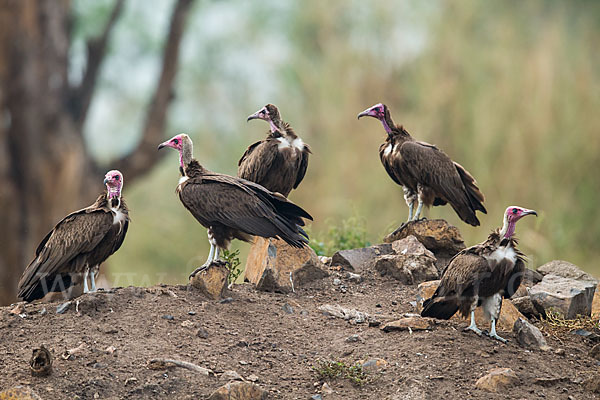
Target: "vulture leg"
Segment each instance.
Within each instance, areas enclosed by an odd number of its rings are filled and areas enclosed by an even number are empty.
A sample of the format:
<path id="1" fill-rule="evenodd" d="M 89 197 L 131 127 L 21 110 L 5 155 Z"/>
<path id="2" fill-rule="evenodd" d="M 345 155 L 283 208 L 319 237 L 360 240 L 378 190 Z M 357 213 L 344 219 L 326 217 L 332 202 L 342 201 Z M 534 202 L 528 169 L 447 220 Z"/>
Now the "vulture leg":
<path id="1" fill-rule="evenodd" d="M 87 279 L 88 279 L 89 272 L 89 268 L 87 267 L 86 266 L 83 276 L 83 283 L 84 287 L 83 289 L 83 293 L 88 293 L 89 291 Z"/>
<path id="2" fill-rule="evenodd" d="M 219 256 L 219 250 L 216 244 L 216 242 L 210 229 L 207 232 L 209 240 L 210 245 L 210 249 L 208 257 L 205 263 L 196 269 L 189 275 L 189 279 L 191 279 L 197 274 L 202 271 L 206 269 L 212 264 L 213 260 Z"/>
<path id="3" fill-rule="evenodd" d="M 417 187 L 417 192 L 418 190 L 417 196 L 418 202 L 418 206 L 415 214 L 413 220 L 419 220 L 420 215 L 422 211 L 424 202 L 423 199 L 424 195 L 423 191 L 423 187 L 419 184 Z"/>
<path id="4" fill-rule="evenodd" d="M 410 222 L 413 218 L 414 204 L 416 200 L 416 196 L 414 192 L 411 190 L 405 187 L 403 187 L 405 201 L 409 208 L 409 214 L 407 222 Z"/>
<path id="5" fill-rule="evenodd" d="M 96 284 L 95 279 L 98 272 L 98 270 L 97 266 L 95 266 L 90 269 L 90 283 L 91 285 L 90 292 L 96 292 L 97 288 L 96 289 Z"/>
<path id="6" fill-rule="evenodd" d="M 476 296 L 471 306 L 471 311 L 470 316 L 471 320 L 470 325 L 464 330 L 470 330 L 474 332 L 478 335 L 481 336 L 482 332 L 476 325 L 474 312 L 477 306 L 478 300 Z"/>
<path id="7" fill-rule="evenodd" d="M 482 306 L 486 314 L 488 314 L 491 320 L 491 328 L 489 334 L 490 337 L 498 340 L 504 343 L 508 342 L 507 340 L 499 336 L 496 331 L 496 322 L 499 316 L 501 308 L 502 302 L 502 297 L 498 292 L 491 297 L 484 300 Z"/>

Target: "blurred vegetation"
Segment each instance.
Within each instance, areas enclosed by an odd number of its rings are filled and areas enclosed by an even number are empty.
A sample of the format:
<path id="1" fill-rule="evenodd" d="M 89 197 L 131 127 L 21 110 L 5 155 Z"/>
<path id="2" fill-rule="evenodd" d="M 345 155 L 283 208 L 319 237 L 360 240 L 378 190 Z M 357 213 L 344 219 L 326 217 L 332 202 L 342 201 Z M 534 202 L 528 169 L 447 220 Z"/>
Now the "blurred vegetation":
<path id="1" fill-rule="evenodd" d="M 315 251 L 317 255 L 324 256 L 332 256 L 336 251 L 340 250 L 367 247 L 371 245 L 367 238 L 368 234 L 366 226 L 366 222 L 363 218 L 357 217 L 350 217 L 350 218 L 342 220 L 340 225 L 331 220 L 326 220 L 325 223 L 328 229 L 313 233 L 312 229 L 307 229 L 310 239 L 309 245 Z"/>
<path id="2" fill-rule="evenodd" d="M 195 156 L 209 169 L 235 175 L 238 158 L 249 144 L 263 137 L 268 127 L 259 121 L 245 123 L 246 116 L 271 101 L 313 150 L 306 179 L 289 197 L 316 217 L 310 233 L 322 241 L 326 253 L 349 215 L 359 215 L 366 223 L 366 240 L 376 243 L 408 217 L 401 189 L 389 179 L 378 159 L 378 147 L 386 135 L 376 120 L 356 120 L 357 113 L 378 102 L 387 103 L 396 122 L 404 124 L 415 138 L 436 144 L 477 178 L 489 213 L 480 217 L 483 226 L 474 229 L 460 221 L 450 207 L 435 207 L 426 213 L 431 218 L 444 218 L 459 227 L 468 245 L 482 241 L 490 230 L 501 224 L 504 208 L 514 204 L 537 210 L 540 217 L 521 221 L 516 231 L 532 268 L 552 259 L 566 259 L 599 276 L 600 237 L 599 180 L 600 152 L 600 1 L 434 1 L 319 1 L 285 2 L 266 0 L 257 8 L 254 2 L 197 2 L 184 43 L 175 103 L 170 116 L 168 136 L 185 130 L 195 141 Z M 203 262 L 209 250 L 205 230 L 185 210 L 173 192 L 178 179 L 177 158 L 173 152 L 149 174 L 146 180 L 125 190 L 133 221 L 123 248 L 109 261 L 111 272 L 133 271 L 151 281 L 184 282 L 190 271 Z M 97 156 L 109 159 L 135 143 L 136 124 L 143 112 L 142 100 L 157 72 L 157 39 L 165 28 L 164 17 L 144 1 L 130 1 L 111 43 L 111 56 L 103 70 L 102 94 L 93 106 L 86 133 Z M 76 15 L 84 25 L 98 17 L 100 7 L 78 6 Z M 133 82 L 122 81 L 120 70 L 134 66 L 143 70 Z M 243 261 L 248 245 L 237 243 Z M 363 231 L 356 233 L 356 240 L 363 242 Z M 148 32 L 150 26 L 160 33 Z"/>

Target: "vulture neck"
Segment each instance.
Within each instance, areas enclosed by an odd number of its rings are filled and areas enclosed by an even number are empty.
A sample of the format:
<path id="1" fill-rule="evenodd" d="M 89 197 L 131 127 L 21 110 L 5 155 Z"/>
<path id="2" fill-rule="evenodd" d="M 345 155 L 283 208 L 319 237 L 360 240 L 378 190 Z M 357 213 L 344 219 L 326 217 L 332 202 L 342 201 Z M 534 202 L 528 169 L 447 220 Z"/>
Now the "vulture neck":
<path id="1" fill-rule="evenodd" d="M 508 215 L 505 215 L 504 218 L 503 226 L 500 232 L 500 236 L 503 238 L 510 239 L 514 234 L 515 233 L 516 221 L 509 221 L 508 219 Z"/>
<path id="2" fill-rule="evenodd" d="M 112 208 L 119 208 L 121 204 L 121 187 L 113 187 L 107 186 L 107 188 L 106 199 L 109 207 Z"/>
<path id="3" fill-rule="evenodd" d="M 182 144 L 182 149 L 180 152 L 180 166 L 182 170 L 185 170 L 186 166 L 193 160 L 193 144 L 190 139 L 185 138 L 187 139 L 183 139 Z"/>

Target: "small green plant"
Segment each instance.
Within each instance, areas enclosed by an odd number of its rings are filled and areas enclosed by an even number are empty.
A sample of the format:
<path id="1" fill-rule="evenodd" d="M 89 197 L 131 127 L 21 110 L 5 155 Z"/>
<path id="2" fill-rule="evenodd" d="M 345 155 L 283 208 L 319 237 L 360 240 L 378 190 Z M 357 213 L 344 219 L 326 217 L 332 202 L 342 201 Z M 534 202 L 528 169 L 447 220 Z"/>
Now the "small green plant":
<path id="1" fill-rule="evenodd" d="M 545 332 L 559 339 L 571 336 L 571 332 L 580 329 L 600 333 L 600 321 L 596 318 L 578 315 L 573 319 L 566 319 L 564 315 L 561 311 L 554 308 L 550 308 L 545 311 L 545 316 L 542 316 L 540 329 Z"/>
<path id="2" fill-rule="evenodd" d="M 316 366 L 313 366 L 313 370 L 317 373 L 320 379 L 336 379 L 340 378 L 349 380 L 353 385 L 362 386 L 372 381 L 372 379 L 359 362 L 352 365 L 348 365 L 342 361 L 323 360 L 319 360 Z"/>
<path id="3" fill-rule="evenodd" d="M 319 255 L 326 256 L 331 256 L 335 251 L 355 248 L 366 247 L 371 244 L 367 239 L 367 234 L 366 223 L 364 219 L 359 217 L 351 217 L 341 221 L 340 226 L 331 225 L 325 233 L 316 234 L 310 229 L 308 229 L 310 238 L 309 246 Z M 326 222 L 331 222 L 331 219 Z"/>
<path id="4" fill-rule="evenodd" d="M 223 250 L 222 259 L 226 262 L 226 266 L 229 272 L 228 277 L 228 282 L 230 285 L 234 283 L 242 273 L 241 263 L 239 257 L 240 250 L 238 249 L 233 251 Z"/>

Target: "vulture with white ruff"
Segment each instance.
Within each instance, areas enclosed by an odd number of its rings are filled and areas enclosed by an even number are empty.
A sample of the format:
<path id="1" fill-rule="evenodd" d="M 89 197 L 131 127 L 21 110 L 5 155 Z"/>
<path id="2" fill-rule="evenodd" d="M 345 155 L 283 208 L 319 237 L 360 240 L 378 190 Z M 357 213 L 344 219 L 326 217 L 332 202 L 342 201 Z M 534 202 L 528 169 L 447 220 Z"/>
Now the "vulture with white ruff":
<path id="1" fill-rule="evenodd" d="M 433 317 L 441 319 L 449 319 L 458 311 L 466 318 L 470 312 L 471 320 L 469 329 L 481 336 L 481 330 L 476 327 L 474 312 L 477 306 L 481 304 L 485 316 L 491 319 L 491 328 L 489 336 L 503 342 L 507 341 L 496 334 L 496 321 L 499 316 L 503 298 L 509 298 L 515 293 L 521 282 L 525 270 L 524 255 L 517 248 L 517 241 L 514 236 L 516 221 L 527 215 L 538 215 L 535 211 L 515 206 L 511 206 L 506 209 L 504 216 L 503 227 L 492 232 L 484 242 L 463 250 L 453 257 L 443 273 L 440 284 L 432 297 L 424 302 L 421 315 L 427 317 Z"/>
<path id="2" fill-rule="evenodd" d="M 193 271 L 190 278 L 209 266 L 213 262 L 219 262 L 219 249 L 227 249 L 231 240 L 236 239 L 251 242 L 252 236 L 277 237 L 294 247 L 304 247 L 308 242 L 308 236 L 301 227 L 304 226 L 303 218 L 312 220 L 311 216 L 301 208 L 288 200 L 281 194 L 272 192 L 253 182 L 223 174 L 215 173 L 204 168 L 193 157 L 193 142 L 186 134 L 179 134 L 161 144 L 157 148 L 170 147 L 178 151 L 182 176 L 176 190 L 182 203 L 201 225 L 207 228 L 210 246 L 209 256 L 205 264 Z"/>
<path id="3" fill-rule="evenodd" d="M 123 186 L 123 176 L 118 170 L 111 170 L 105 176 L 104 182 L 106 189 L 93 204 L 88 207 L 72 213 L 63 218 L 45 237 L 37 248 L 35 257 L 23 273 L 18 285 L 18 297 L 28 302 L 44 298 L 48 293 L 61 292 L 70 299 L 73 286 L 83 281 L 83 293 L 97 290 L 95 281 L 101 263 L 120 248 L 126 235 L 130 219 L 127 207 L 121 193 Z M 91 288 L 87 287 L 89 278 Z"/>
<path id="4" fill-rule="evenodd" d="M 282 120 L 278 108 L 274 105 L 268 104 L 261 109 L 247 118 L 247 120 L 260 119 L 267 121 L 270 125 L 270 129 L 266 138 L 250 145 L 238 162 L 238 177 L 257 183 L 273 192 L 278 192 L 287 197 L 292 189 L 296 189 L 304 177 L 307 169 L 310 147 L 299 138 L 290 125 Z"/>
<path id="5" fill-rule="evenodd" d="M 405 128 L 394 124 L 387 106 L 379 103 L 358 114 L 358 118 L 365 116 L 371 116 L 381 121 L 387 134 L 386 141 L 380 147 L 379 151 L 381 161 L 389 176 L 399 185 L 403 186 L 405 200 L 409 208 L 409 214 L 408 221 L 419 219 L 423 206 L 437 206 L 449 203 L 461 219 L 467 223 L 474 226 L 480 225 L 475 211 L 487 212 L 483 205 L 484 196 L 477 186 L 476 180 L 459 164 L 453 161 L 442 151 L 435 146 L 427 143 L 414 140 Z M 415 201 L 419 204 L 413 216 Z"/>

